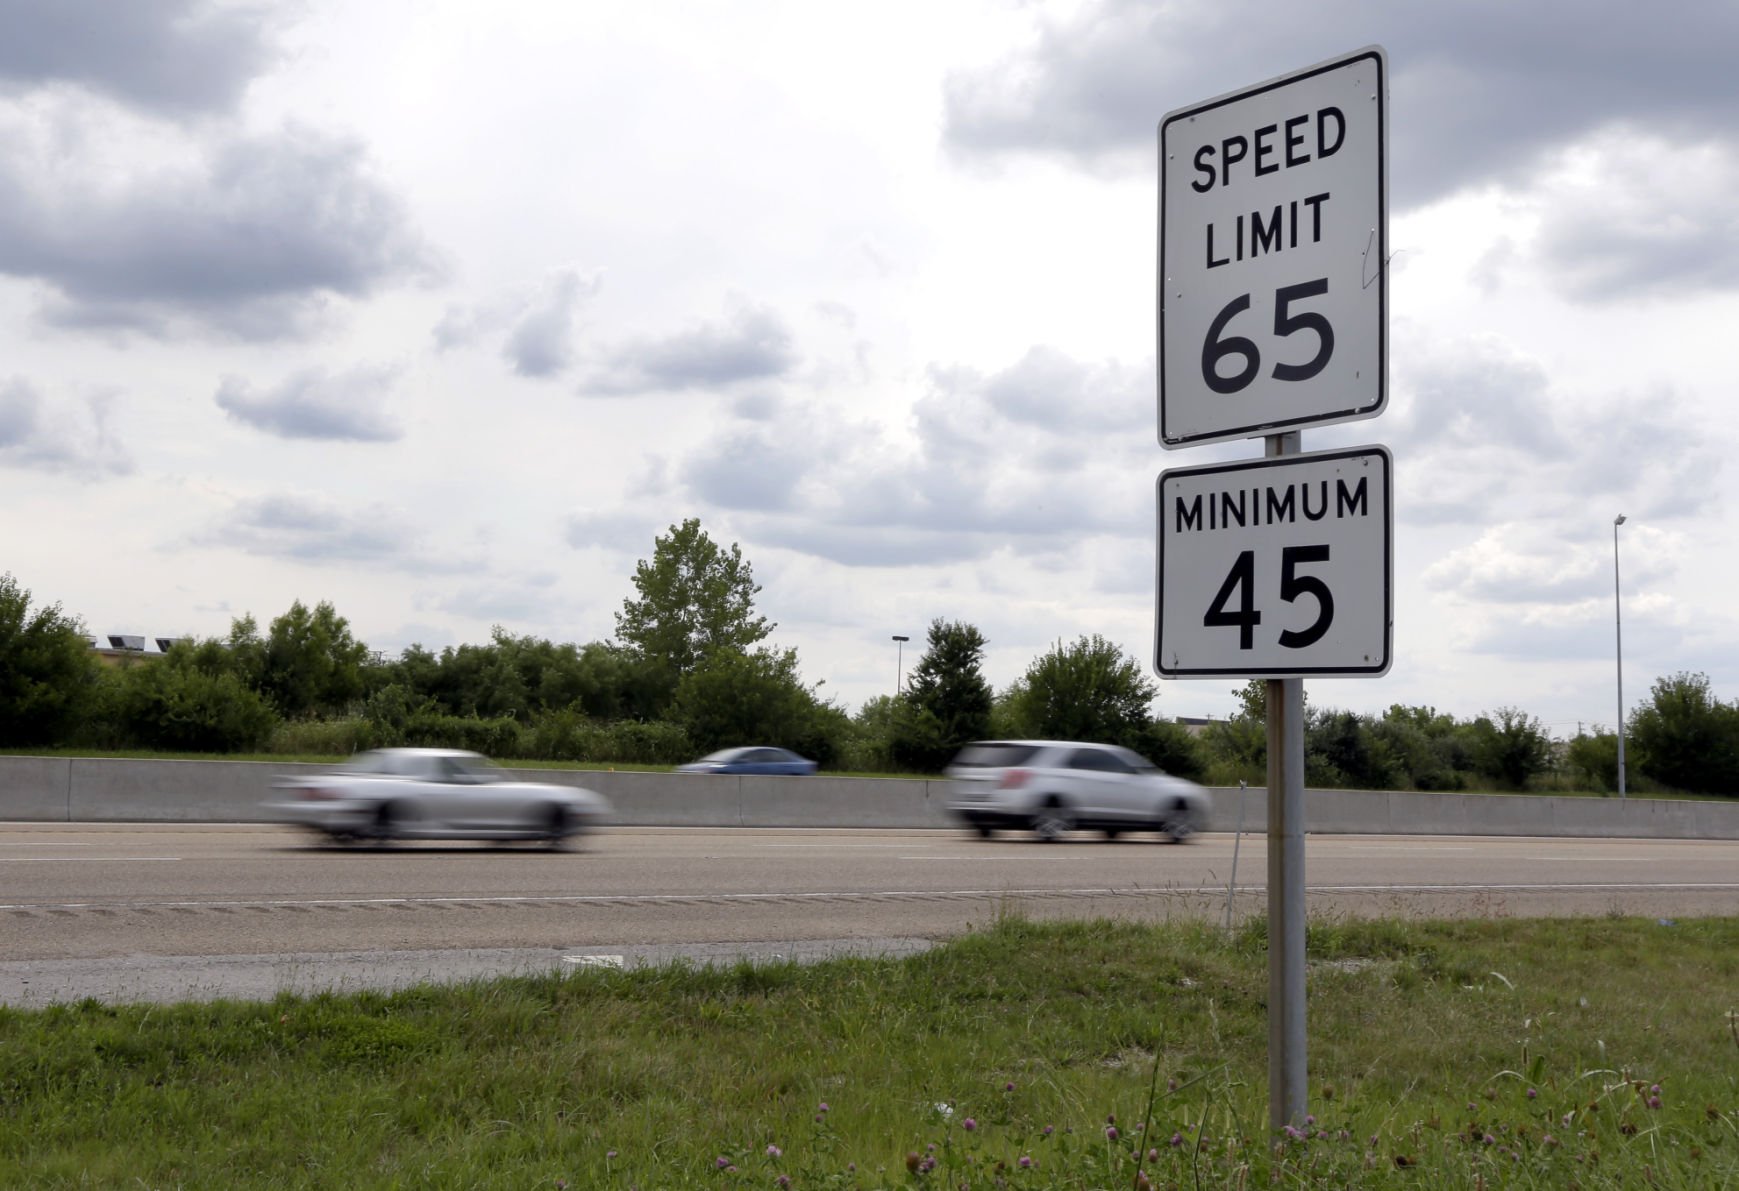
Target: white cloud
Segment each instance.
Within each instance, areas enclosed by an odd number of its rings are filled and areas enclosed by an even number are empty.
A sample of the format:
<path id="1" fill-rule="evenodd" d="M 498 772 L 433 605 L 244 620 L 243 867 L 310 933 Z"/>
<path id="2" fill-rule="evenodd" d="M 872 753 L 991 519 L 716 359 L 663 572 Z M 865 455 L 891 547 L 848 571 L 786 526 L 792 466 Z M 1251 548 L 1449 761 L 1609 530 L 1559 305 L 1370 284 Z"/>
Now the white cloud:
<path id="1" fill-rule="evenodd" d="M 507 339 L 503 352 L 520 375 L 531 377 L 551 377 L 564 372 L 573 363 L 576 353 L 576 319 L 581 303 L 597 291 L 597 276 L 584 277 L 574 270 L 561 270 L 549 278 L 537 300 L 518 318 Z"/>
<path id="2" fill-rule="evenodd" d="M 0 272 L 39 282 L 46 296 L 44 312 L 50 322 L 69 328 L 122 328 L 162 337 L 189 328 L 262 341 L 305 333 L 315 326 L 331 298 L 365 298 L 386 287 L 435 275 L 438 259 L 410 228 L 401 202 L 367 175 L 364 149 L 356 142 L 293 126 L 262 134 L 230 132 L 189 140 L 121 123 L 76 128 L 70 141 L 50 123 L 0 113 Z M 79 123 L 89 114 L 76 111 L 65 117 Z"/>
<path id="3" fill-rule="evenodd" d="M 466 551 L 455 549 L 450 540 L 433 542 L 415 528 L 402 511 L 381 503 L 357 509 L 320 497 L 298 493 L 278 493 L 238 500 L 224 517 L 191 539 L 192 546 L 226 549 L 293 562 L 340 567 L 352 566 L 418 574 L 464 573 L 477 570 L 479 559 Z"/>
<path id="4" fill-rule="evenodd" d="M 248 383 L 237 377 L 225 377 L 215 396 L 216 403 L 234 419 L 273 435 L 289 439 L 339 440 L 385 442 L 402 437 L 401 427 L 380 406 L 396 378 L 392 369 L 360 367 L 335 375 L 320 369 L 308 369 L 291 376 L 267 392 L 256 396 Z"/>
<path id="5" fill-rule="evenodd" d="M 1539 227 L 1530 253 L 1510 262 L 1511 268 L 1538 268 L 1572 300 L 1609 304 L 1632 304 L 1642 299 L 1684 301 L 1707 293 L 1739 288 L 1739 214 L 1732 197 L 1739 188 L 1739 146 L 1715 140 L 1671 141 L 1625 126 L 1574 146 L 1525 195 Z"/>
<path id="6" fill-rule="evenodd" d="M 581 385 L 582 394 L 613 396 L 661 391 L 720 390 L 747 381 L 762 382 L 781 378 L 797 364 L 790 331 L 782 318 L 773 311 L 736 298 L 722 321 L 702 321 L 663 336 L 636 338 L 607 349 L 602 364 Z"/>
<path id="7" fill-rule="evenodd" d="M 198 0 L 133 0 L 119 5 L 103 0 L 55 0 L 47 5 L 29 0 L 0 0 L 0 25 L 7 33 L 0 41 L 0 82 L 29 88 L 58 84 L 82 88 L 165 115 L 197 114 L 231 109 L 256 74 L 276 57 L 271 41 L 272 10 L 265 6 L 225 6 Z"/>
<path id="8" fill-rule="evenodd" d="M 117 440 L 109 424 L 110 397 L 93 397 L 83 402 L 47 401 L 28 382 L 16 377 L 0 382 L 0 465 L 66 473 L 85 479 L 127 474 L 134 469 L 134 461 L 124 445 Z"/>

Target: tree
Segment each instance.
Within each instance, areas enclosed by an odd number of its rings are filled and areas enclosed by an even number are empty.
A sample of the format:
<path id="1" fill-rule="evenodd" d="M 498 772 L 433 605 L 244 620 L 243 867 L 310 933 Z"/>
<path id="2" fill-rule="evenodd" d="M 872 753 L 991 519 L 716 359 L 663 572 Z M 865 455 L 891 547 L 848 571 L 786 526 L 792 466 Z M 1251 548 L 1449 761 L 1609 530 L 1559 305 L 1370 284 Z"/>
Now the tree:
<path id="1" fill-rule="evenodd" d="M 1154 719 L 1131 747 L 1164 771 L 1192 781 L 1203 782 L 1207 775 L 1207 764 L 1205 751 L 1199 741 L 1184 726 L 1172 721 Z"/>
<path id="2" fill-rule="evenodd" d="M 121 675 L 115 710 L 122 731 L 132 743 L 150 748 L 211 752 L 229 752 L 259 748 L 270 736 L 278 720 L 264 697 L 244 684 L 219 644 L 209 641 L 200 645 L 176 644 L 164 658 L 132 665 Z"/>
<path id="3" fill-rule="evenodd" d="M 1616 790 L 1617 750 L 1617 734 L 1597 728 L 1591 733 L 1579 733 L 1569 744 L 1566 755 L 1566 767 L 1586 788 L 1604 793 Z"/>
<path id="4" fill-rule="evenodd" d="M 1265 727 L 1266 721 L 1268 679 L 1249 679 L 1243 686 L 1236 689 L 1233 693 L 1239 704 L 1238 716 Z M 1309 690 L 1302 691 L 1302 704 L 1307 718 L 1311 712 Z"/>
<path id="5" fill-rule="evenodd" d="M 76 723 L 94 695 L 98 679 L 96 658 L 80 622 L 64 614 L 57 603 L 31 611 L 31 596 L 10 573 L 0 574 L 0 746 L 32 746 L 58 743 Z"/>
<path id="6" fill-rule="evenodd" d="M 1263 722 L 1244 713 L 1227 720 L 1216 720 L 1207 725 L 1199 738 L 1208 763 L 1208 779 L 1216 784 L 1229 785 L 1242 780 L 1257 785 L 1265 784 L 1267 751 L 1266 730 Z"/>
<path id="7" fill-rule="evenodd" d="M 1116 744 L 1137 749 L 1151 722 L 1151 704 L 1159 691 L 1140 664 L 1126 655 L 1119 646 L 1096 634 L 1082 637 L 1066 646 L 1060 642 L 1036 659 L 1006 695 L 1010 720 L 1019 736 Z"/>
<path id="8" fill-rule="evenodd" d="M 1639 768 L 1650 777 L 1676 789 L 1704 793 L 1739 793 L 1739 707 L 1722 702 L 1713 694 L 1708 676 L 1701 673 L 1682 672 L 1655 680 L 1649 701 L 1632 715 L 1629 733 L 1638 754 Z"/>
<path id="9" fill-rule="evenodd" d="M 353 639 L 347 622 L 328 601 L 319 603 L 312 612 L 297 600 L 286 613 L 274 620 L 263 646 L 262 672 L 258 685 L 285 717 L 339 713 L 365 690 L 363 667 L 369 657 L 366 645 Z"/>
<path id="10" fill-rule="evenodd" d="M 843 767 L 856 770 L 885 771 L 894 767 L 893 744 L 899 717 L 906 706 L 905 701 L 897 696 L 883 693 L 868 698 L 850 718 L 850 731 L 842 760 Z"/>
<path id="11" fill-rule="evenodd" d="M 913 669 L 904 692 L 892 743 L 893 760 L 899 765 L 923 771 L 938 771 L 964 743 L 985 737 L 989 728 L 993 691 L 981 671 L 986 640 L 977 628 L 964 622 L 947 622 L 938 617 L 929 626 L 926 651 Z"/>
<path id="12" fill-rule="evenodd" d="M 617 636 L 635 651 L 667 668 L 676 680 L 687 674 L 715 650 L 732 649 L 745 654 L 777 626 L 754 614 L 754 597 L 762 589 L 753 582 L 752 569 L 734 542 L 727 553 L 713 543 L 692 517 L 656 539 L 652 560 L 638 562 L 632 582 L 640 598 L 629 598 L 616 616 Z"/>
<path id="13" fill-rule="evenodd" d="M 796 651 L 762 648 L 746 653 L 731 649 L 715 650 L 681 680 L 675 692 L 670 715 L 702 752 L 735 745 L 754 744 L 789 748 L 823 764 L 831 764 L 838 757 L 848 721 L 841 710 L 818 700 L 798 676 Z"/>
<path id="14" fill-rule="evenodd" d="M 1514 790 L 1524 789 L 1529 779 L 1550 769 L 1553 763 L 1553 744 L 1539 720 L 1515 708 L 1504 707 L 1497 710 L 1494 716 L 1480 716 L 1464 728 L 1470 744 L 1471 759 L 1477 772 Z"/>

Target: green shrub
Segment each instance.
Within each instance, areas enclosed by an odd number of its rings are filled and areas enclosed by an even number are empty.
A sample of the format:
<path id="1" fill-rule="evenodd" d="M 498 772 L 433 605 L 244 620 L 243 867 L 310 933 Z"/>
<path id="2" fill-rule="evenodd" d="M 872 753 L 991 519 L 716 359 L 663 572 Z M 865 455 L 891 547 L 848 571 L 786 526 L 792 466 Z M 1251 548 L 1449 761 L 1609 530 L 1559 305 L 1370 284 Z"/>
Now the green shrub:
<path id="1" fill-rule="evenodd" d="M 1165 772 L 1193 781 L 1200 782 L 1208 775 L 1205 751 L 1196 738 L 1183 726 L 1171 721 L 1150 720 L 1135 740 L 1135 748 Z"/>
<path id="2" fill-rule="evenodd" d="M 122 673 L 112 712 L 123 736 L 140 747 L 201 752 L 230 752 L 258 750 L 270 738 L 278 722 L 277 715 L 262 696 L 246 686 L 234 673 L 210 673 L 196 666 L 192 650 L 178 644 L 164 659 L 133 665 Z"/>
<path id="3" fill-rule="evenodd" d="M 633 763 L 656 764 L 677 764 L 694 759 L 696 749 L 688 735 L 680 726 L 665 722 L 619 721 L 607 726 L 605 739 L 600 746 L 607 751 L 607 757 L 597 758 Z"/>
<path id="4" fill-rule="evenodd" d="M 266 751 L 277 754 L 323 756 L 349 756 L 381 745 L 374 723 L 362 717 L 327 720 L 298 720 L 282 722 L 272 734 Z"/>
<path id="5" fill-rule="evenodd" d="M 424 711 L 411 717 L 405 725 L 402 742 L 404 746 L 464 749 L 494 758 L 514 758 L 526 756 L 529 733 L 512 719 L 448 715 Z"/>
<path id="6" fill-rule="evenodd" d="M 605 731 L 581 711 L 569 709 L 546 712 L 534 719 L 529 733 L 528 757 L 542 760 L 586 762 L 614 760 L 601 754 L 600 746 L 605 737 Z"/>

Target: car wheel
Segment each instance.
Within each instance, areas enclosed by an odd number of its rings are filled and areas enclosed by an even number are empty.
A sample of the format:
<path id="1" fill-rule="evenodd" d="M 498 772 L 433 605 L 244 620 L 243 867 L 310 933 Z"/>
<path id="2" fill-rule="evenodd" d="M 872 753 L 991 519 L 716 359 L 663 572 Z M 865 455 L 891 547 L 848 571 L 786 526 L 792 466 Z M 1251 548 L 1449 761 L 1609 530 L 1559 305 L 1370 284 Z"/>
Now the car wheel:
<path id="1" fill-rule="evenodd" d="M 550 848 L 557 849 L 564 847 L 569 836 L 575 832 L 570 813 L 565 806 L 553 805 L 544 809 L 544 817 L 543 838 Z"/>
<path id="2" fill-rule="evenodd" d="M 1067 809 L 1060 801 L 1053 797 L 1034 817 L 1032 825 L 1033 830 L 1040 840 L 1047 843 L 1060 841 L 1072 827 L 1072 819 Z"/>
<path id="3" fill-rule="evenodd" d="M 1196 832 L 1193 814 L 1188 806 L 1181 800 L 1174 805 L 1170 814 L 1165 820 L 1162 829 L 1168 841 L 1175 844 L 1184 842 Z"/>
<path id="4" fill-rule="evenodd" d="M 382 842 L 388 842 L 397 838 L 404 822 L 404 816 L 401 808 L 395 802 L 385 802 L 378 807 L 374 819 L 372 834 L 375 839 Z"/>
<path id="5" fill-rule="evenodd" d="M 1108 827 L 1102 831 L 1108 841 L 1115 841 L 1122 833 L 1122 829 L 1115 827 Z"/>
<path id="6" fill-rule="evenodd" d="M 987 824 L 977 824 L 972 827 L 974 832 L 979 838 L 986 839 L 990 838 L 994 835 L 995 829 Z"/>

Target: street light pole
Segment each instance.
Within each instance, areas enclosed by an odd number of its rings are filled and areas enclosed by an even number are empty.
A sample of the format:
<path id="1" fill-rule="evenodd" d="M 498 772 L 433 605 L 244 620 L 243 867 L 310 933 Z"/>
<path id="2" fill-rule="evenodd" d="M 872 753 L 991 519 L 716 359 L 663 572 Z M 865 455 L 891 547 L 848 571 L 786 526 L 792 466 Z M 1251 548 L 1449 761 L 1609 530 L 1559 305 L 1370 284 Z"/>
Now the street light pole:
<path id="1" fill-rule="evenodd" d="M 1624 705 L 1622 691 L 1622 628 L 1618 536 L 1618 529 L 1626 520 L 1625 515 L 1619 514 L 1613 522 L 1614 536 L 1615 631 L 1616 643 L 1617 715 L 1617 782 L 1618 796 L 1623 800 L 1626 796 Z"/>
<path id="2" fill-rule="evenodd" d="M 903 635 L 893 635 L 892 640 L 897 643 L 896 695 L 900 693 L 903 683 L 903 644 L 910 640 L 909 636 Z"/>

